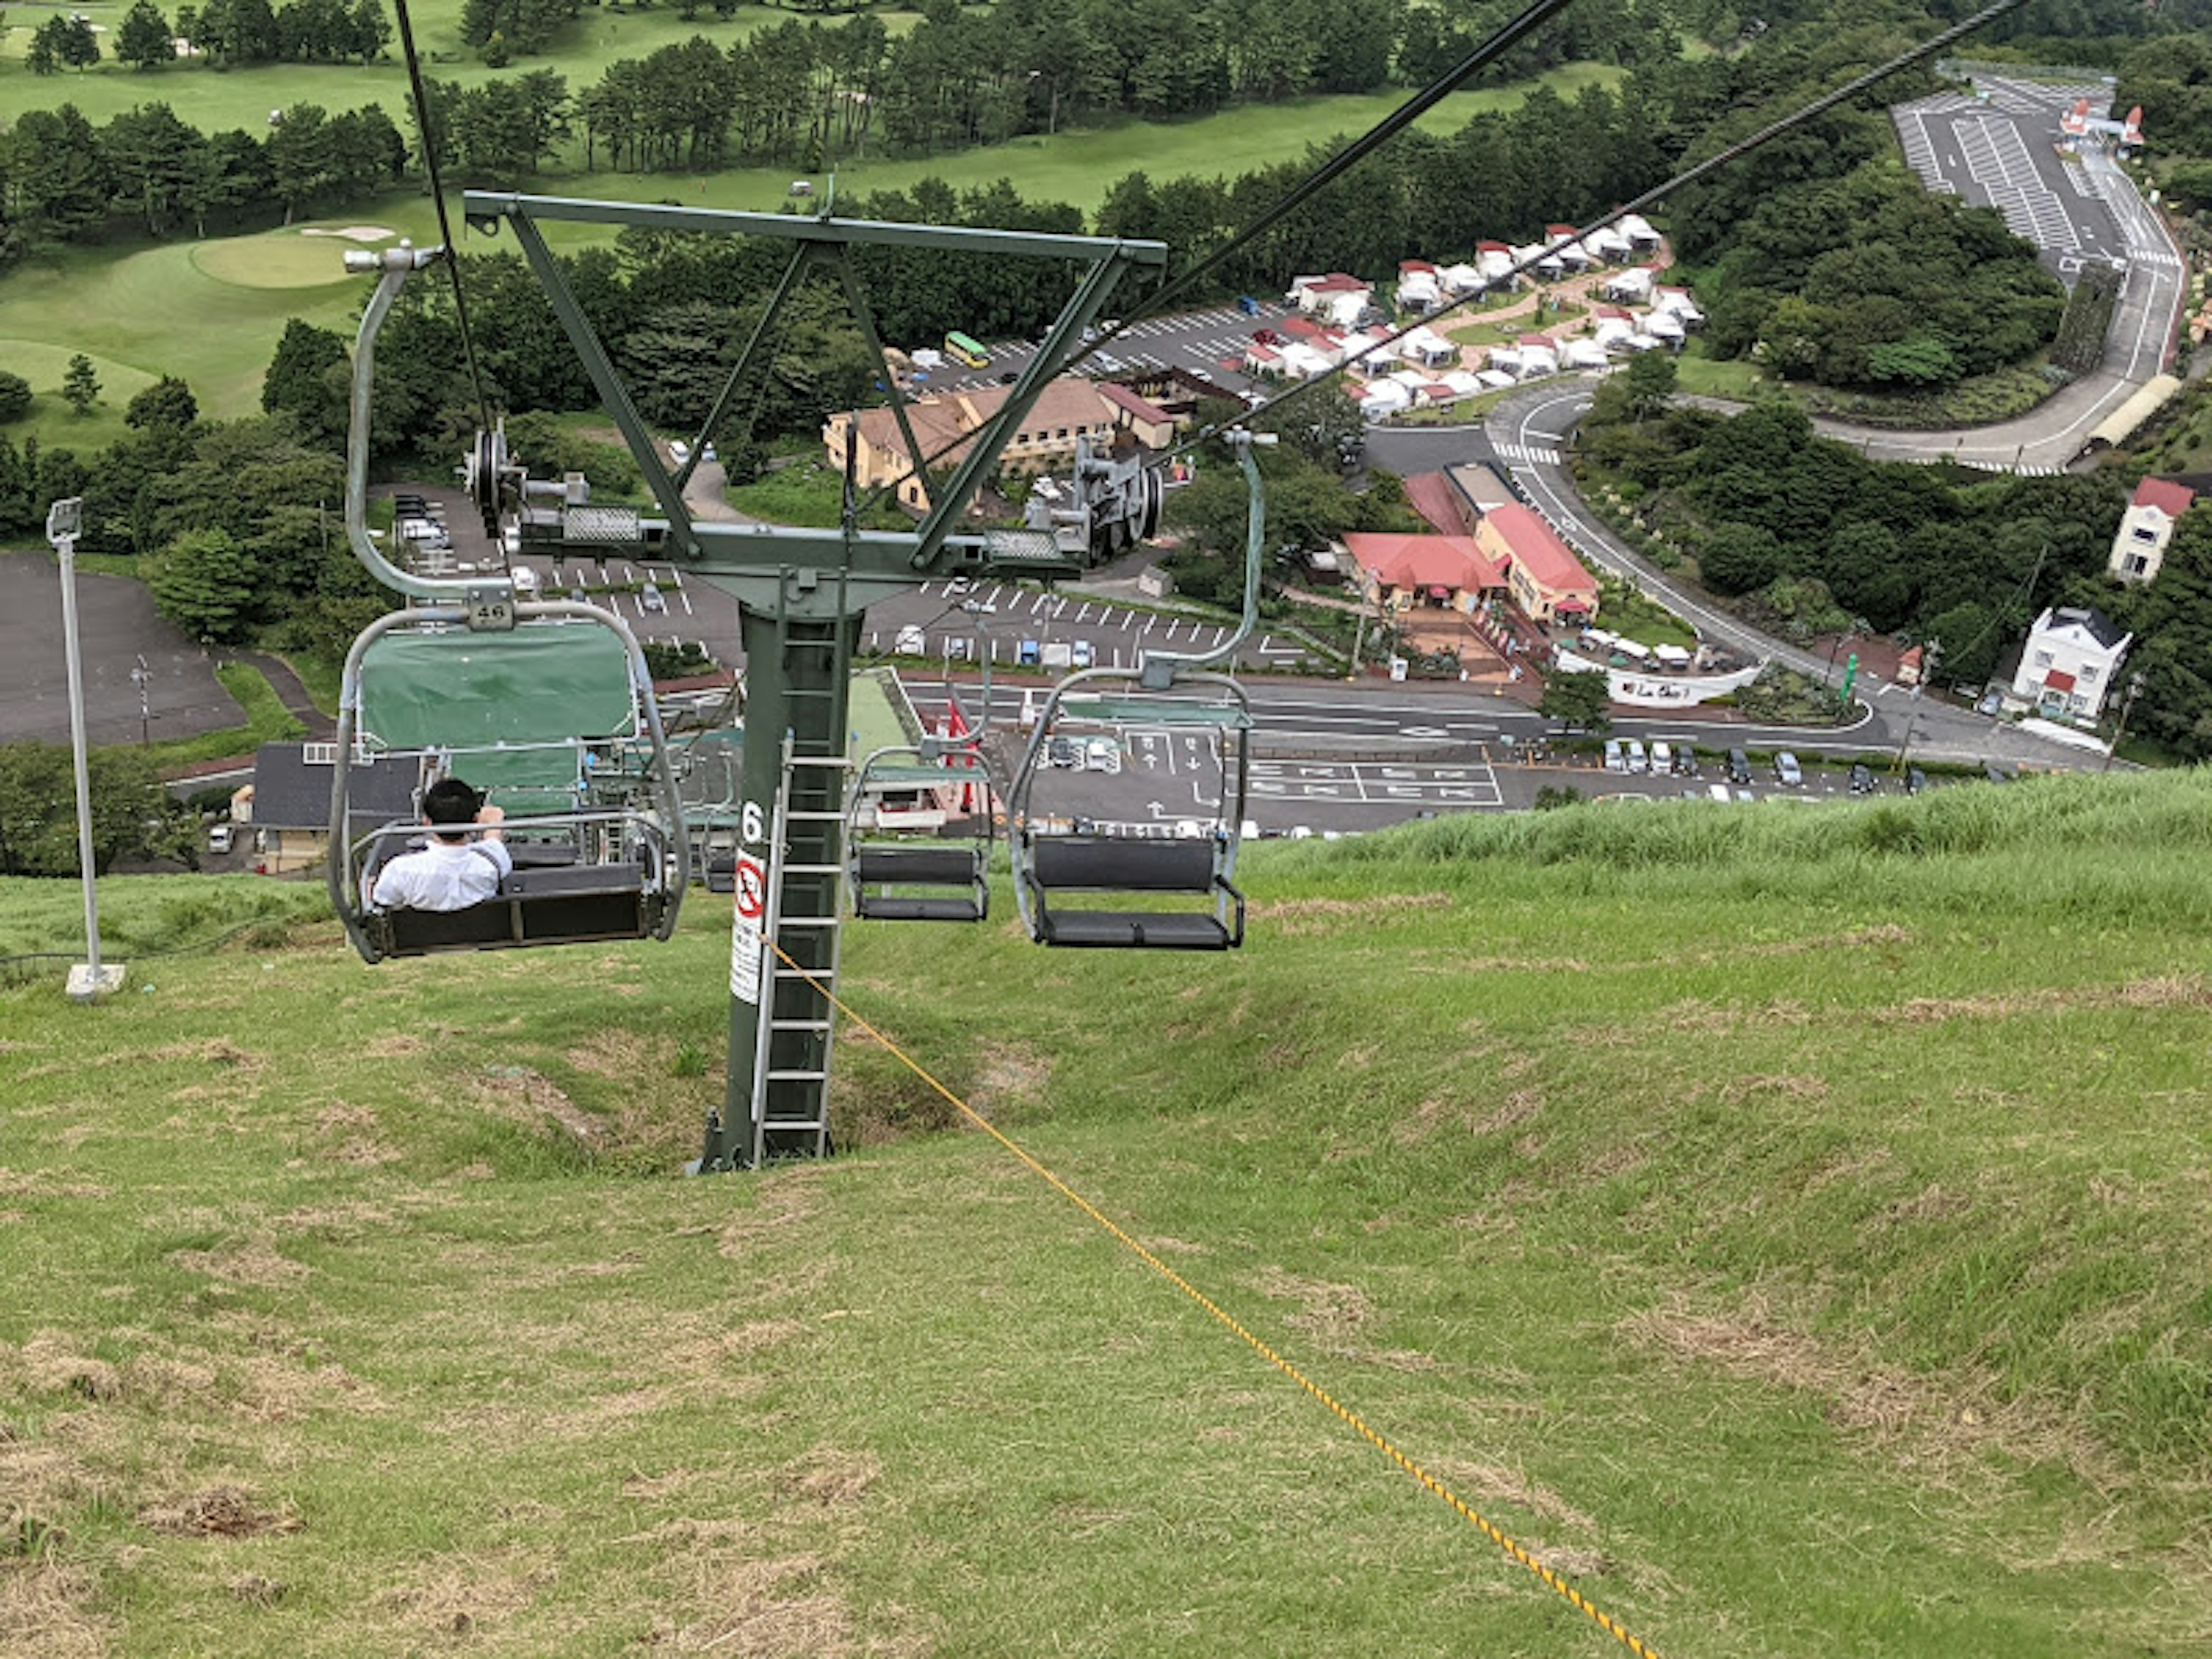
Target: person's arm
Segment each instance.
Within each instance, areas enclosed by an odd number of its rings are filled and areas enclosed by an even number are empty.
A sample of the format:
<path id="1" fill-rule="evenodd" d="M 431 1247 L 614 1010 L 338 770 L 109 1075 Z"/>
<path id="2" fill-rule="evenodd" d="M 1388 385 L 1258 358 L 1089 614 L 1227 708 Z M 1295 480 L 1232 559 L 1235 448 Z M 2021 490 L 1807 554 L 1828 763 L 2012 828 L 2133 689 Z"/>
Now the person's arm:
<path id="1" fill-rule="evenodd" d="M 502 882 L 514 867 L 511 852 L 505 844 L 503 833 L 498 826 L 503 823 L 504 809 L 489 803 L 479 810 L 475 821 L 481 830 L 477 844 L 497 865 Z"/>

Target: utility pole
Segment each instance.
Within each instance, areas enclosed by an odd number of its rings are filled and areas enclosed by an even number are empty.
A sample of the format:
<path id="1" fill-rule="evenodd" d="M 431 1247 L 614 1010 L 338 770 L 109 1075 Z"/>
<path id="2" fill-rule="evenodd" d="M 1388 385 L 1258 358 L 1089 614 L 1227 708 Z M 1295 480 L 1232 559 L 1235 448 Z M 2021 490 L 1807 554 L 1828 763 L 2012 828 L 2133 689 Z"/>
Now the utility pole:
<path id="1" fill-rule="evenodd" d="M 123 964 L 101 964 L 95 883 L 96 864 L 91 820 L 81 661 L 74 576 L 74 545 L 82 527 L 82 497 L 54 501 L 49 511 L 46 532 L 58 557 L 62 590 L 64 641 L 81 872 L 88 961 L 70 966 L 66 993 L 72 1001 L 94 1002 L 105 994 L 120 989 L 124 976 Z"/>
<path id="2" fill-rule="evenodd" d="M 2109 772 L 2118 747 L 2124 736 L 2133 708 L 2145 689 L 2145 676 L 2139 672 L 2130 677 L 2124 695 L 2119 719 L 2111 746 L 2106 754 L 2101 771 Z"/>

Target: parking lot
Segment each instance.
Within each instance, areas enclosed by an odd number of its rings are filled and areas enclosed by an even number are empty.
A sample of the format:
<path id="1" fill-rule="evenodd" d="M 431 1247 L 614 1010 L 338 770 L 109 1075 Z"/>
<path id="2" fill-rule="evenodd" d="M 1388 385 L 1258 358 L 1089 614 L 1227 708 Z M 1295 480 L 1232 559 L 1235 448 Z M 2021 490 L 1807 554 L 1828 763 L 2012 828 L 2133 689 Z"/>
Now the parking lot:
<path id="1" fill-rule="evenodd" d="M 95 745 L 181 737 L 239 725 L 241 713 L 215 677 L 216 659 L 160 617 L 144 587 L 129 579 L 77 573 L 76 587 L 88 742 Z M 69 718 L 58 567 L 51 555 L 42 550 L 0 553 L 0 741 L 67 741 Z M 146 717 L 142 727 L 142 688 Z"/>
<path id="2" fill-rule="evenodd" d="M 1275 325 L 1295 312 L 1277 301 L 1255 298 L 1256 311 L 1248 313 L 1235 305 L 1139 321 L 1073 371 L 1096 376 L 1174 368 L 1205 372 L 1233 392 L 1249 384 L 1241 366 L 1255 330 Z M 977 371 L 949 365 L 932 377 L 926 390 L 958 391 L 996 384 L 1020 371 L 1036 353 L 1036 342 L 1007 340 L 988 344 L 990 366 Z"/>
<path id="3" fill-rule="evenodd" d="M 2138 257 L 2089 167 L 2061 159 L 2057 151 L 2061 119 L 2078 97 L 2094 90 L 2090 112 L 2101 115 L 2110 101 L 2108 89 L 1992 82 L 1986 100 L 1954 91 L 1897 106 L 1892 112 L 1906 161 L 1931 191 L 1957 195 L 1972 205 L 1996 207 L 2014 234 L 2037 244 L 2047 265 L 2069 283 L 2086 261 Z"/>

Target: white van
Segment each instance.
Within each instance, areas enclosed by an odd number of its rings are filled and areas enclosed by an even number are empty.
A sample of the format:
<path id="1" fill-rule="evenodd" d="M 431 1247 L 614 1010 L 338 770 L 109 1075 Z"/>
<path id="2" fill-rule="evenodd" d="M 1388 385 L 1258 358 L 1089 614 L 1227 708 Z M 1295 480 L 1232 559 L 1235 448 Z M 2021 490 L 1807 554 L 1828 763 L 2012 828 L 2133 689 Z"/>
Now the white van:
<path id="1" fill-rule="evenodd" d="M 1650 769 L 1650 763 L 1642 740 L 1630 738 L 1626 741 L 1626 769 L 1629 773 L 1636 775 L 1646 774 Z"/>
<path id="2" fill-rule="evenodd" d="M 1621 739 L 1607 739 L 1604 748 L 1604 769 L 1612 772 L 1626 772 L 1627 765 L 1624 744 Z"/>
<path id="3" fill-rule="evenodd" d="M 1655 775 L 1663 775 L 1670 773 L 1673 767 L 1673 754 L 1669 744 L 1664 740 L 1656 740 L 1650 745 L 1649 763 L 1650 772 Z"/>

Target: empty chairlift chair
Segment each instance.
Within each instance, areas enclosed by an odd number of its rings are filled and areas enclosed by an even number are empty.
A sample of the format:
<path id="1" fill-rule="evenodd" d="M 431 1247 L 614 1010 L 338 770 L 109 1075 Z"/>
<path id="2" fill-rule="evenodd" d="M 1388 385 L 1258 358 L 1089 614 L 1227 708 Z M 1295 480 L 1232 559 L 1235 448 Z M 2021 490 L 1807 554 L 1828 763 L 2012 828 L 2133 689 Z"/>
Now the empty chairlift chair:
<path id="1" fill-rule="evenodd" d="M 1032 939 L 1045 945 L 1090 948 L 1229 950 L 1243 944 L 1246 902 L 1233 879 L 1247 794 L 1249 701 L 1232 678 L 1211 673 L 1181 675 L 1170 693 L 1142 689 L 1126 671 L 1103 669 L 1080 672 L 1058 684 L 1037 722 L 1010 794 L 1009 817 L 1017 901 Z M 1157 835 L 1072 830 L 1077 815 L 1051 811 L 1040 781 L 1054 772 L 1044 761 L 1052 737 L 1081 725 L 1109 726 L 1178 746 L 1179 762 L 1207 756 L 1218 781 L 1211 821 L 1140 822 Z M 1160 787 L 1139 769 L 1124 769 L 1109 786 L 1123 797 L 1148 795 Z"/>
<path id="2" fill-rule="evenodd" d="M 346 766 L 334 769 L 331 891 L 355 947 L 368 961 L 462 951 L 669 937 L 680 904 L 686 865 L 685 833 L 671 760 L 635 641 L 619 619 L 582 603 L 556 601 L 521 608 L 526 621 L 509 632 L 476 632 L 404 611 L 380 620 L 360 637 L 349 658 L 341 698 L 339 744 L 418 766 L 418 788 L 447 774 L 461 777 L 506 811 L 502 830 L 514 866 L 491 899 L 460 910 L 379 909 L 371 901 L 377 870 L 425 834 L 413 823 L 390 823 L 356 837 L 345 799 Z"/>
<path id="3" fill-rule="evenodd" d="M 867 756 L 854 781 L 848 804 L 847 877 L 854 916 L 866 921 L 979 922 L 988 918 L 988 867 L 993 838 L 992 782 L 979 747 L 971 742 L 927 740 L 921 747 L 884 748 Z M 910 790 L 956 795 L 954 806 L 976 833 L 959 840 L 917 841 L 885 839 L 883 803 L 886 792 Z"/>

